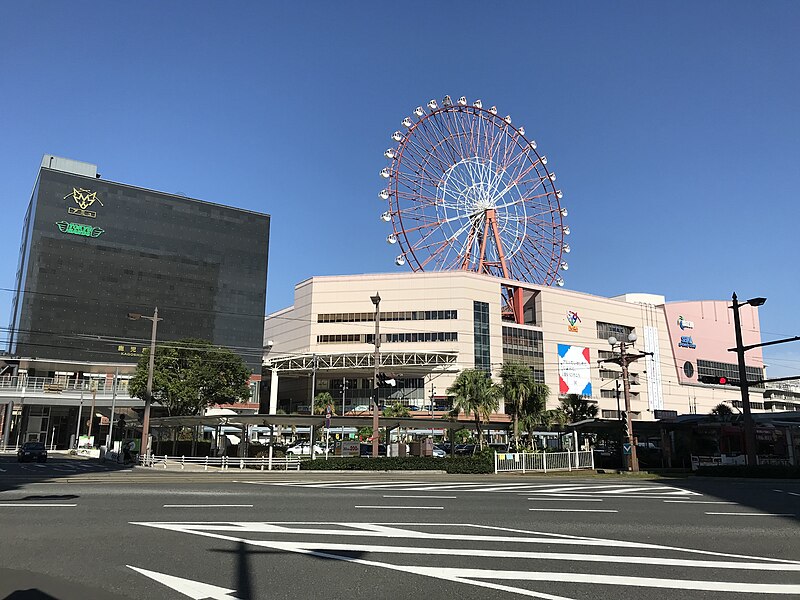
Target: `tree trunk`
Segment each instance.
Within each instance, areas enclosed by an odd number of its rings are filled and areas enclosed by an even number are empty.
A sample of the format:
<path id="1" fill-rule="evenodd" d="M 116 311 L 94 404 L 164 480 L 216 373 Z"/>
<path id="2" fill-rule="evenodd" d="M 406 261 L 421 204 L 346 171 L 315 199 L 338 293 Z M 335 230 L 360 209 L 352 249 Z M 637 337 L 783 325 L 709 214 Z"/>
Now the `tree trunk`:
<path id="1" fill-rule="evenodd" d="M 482 452 L 483 448 L 483 434 L 480 423 L 480 416 L 477 410 L 474 413 L 476 425 L 476 428 L 478 435 L 479 448 Z"/>
<path id="2" fill-rule="evenodd" d="M 514 434 L 515 448 L 516 452 L 519 447 L 519 414 L 521 406 L 521 402 L 516 404 L 513 417 Z"/>

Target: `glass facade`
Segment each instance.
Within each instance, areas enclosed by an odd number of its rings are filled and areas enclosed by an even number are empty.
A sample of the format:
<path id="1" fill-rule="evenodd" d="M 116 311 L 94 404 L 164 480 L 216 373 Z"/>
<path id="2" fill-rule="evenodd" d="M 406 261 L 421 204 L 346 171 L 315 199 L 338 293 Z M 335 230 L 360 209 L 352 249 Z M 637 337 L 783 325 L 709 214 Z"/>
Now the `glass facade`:
<path id="1" fill-rule="evenodd" d="M 457 310 L 434 310 L 432 311 L 394 311 L 382 312 L 380 320 L 382 322 L 413 320 L 444 320 L 457 319 Z M 319 323 L 357 322 L 374 322 L 375 318 L 375 312 L 357 312 L 355 313 L 327 313 L 319 314 L 317 319 Z"/>
<path id="2" fill-rule="evenodd" d="M 723 376 L 727 378 L 731 381 L 739 381 L 739 376 L 738 365 L 734 363 L 725 363 L 713 361 L 701 360 L 697 360 L 697 371 L 698 381 L 701 377 L 706 376 L 720 377 Z M 747 380 L 753 382 L 760 381 L 763 377 L 761 369 L 755 367 L 745 366 Z M 749 386 L 756 388 L 764 388 L 763 382 Z"/>
<path id="3" fill-rule="evenodd" d="M 515 361 L 520 362 L 530 367 L 535 382 L 544 384 L 544 368 L 543 335 L 541 331 L 503 325 L 502 330 L 503 354 L 504 361 Z"/>
<path id="4" fill-rule="evenodd" d="M 617 324 L 601 322 L 597 321 L 597 335 L 598 339 L 608 340 L 611 336 L 615 337 L 618 341 L 622 341 L 627 343 L 629 334 L 634 332 L 635 328 Z"/>
<path id="5" fill-rule="evenodd" d="M 474 301 L 473 306 L 474 330 L 474 350 L 475 368 L 484 370 L 488 372 L 491 371 L 490 348 L 489 313 L 489 304 L 484 302 Z"/>
<path id="6" fill-rule="evenodd" d="M 237 351 L 253 370 L 261 370 L 270 217 L 265 215 L 102 180 L 42 168 L 24 226 L 16 293 L 12 304 L 10 352 L 17 356 L 100 362 L 136 362 L 150 338 L 150 321 L 127 319 L 127 313 L 152 314 L 154 306 L 159 308 L 158 340 L 188 338 L 206 339 Z"/>

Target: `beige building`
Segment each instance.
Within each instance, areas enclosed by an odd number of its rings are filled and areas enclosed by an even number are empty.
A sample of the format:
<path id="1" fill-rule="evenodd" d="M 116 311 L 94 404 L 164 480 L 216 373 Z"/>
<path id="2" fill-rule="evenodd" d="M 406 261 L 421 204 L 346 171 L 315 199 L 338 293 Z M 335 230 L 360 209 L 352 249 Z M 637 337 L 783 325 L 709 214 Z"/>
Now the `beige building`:
<path id="1" fill-rule="evenodd" d="M 726 351 L 735 345 L 731 312 L 724 301 L 666 303 L 663 296 L 636 293 L 610 299 L 557 288 L 525 284 L 467 272 L 434 272 L 313 277 L 296 285 L 294 305 L 265 317 L 265 363 L 271 371 L 270 410 L 307 411 L 314 393 L 330 391 L 338 410 L 367 410 L 372 392 L 375 310 L 371 296 L 380 295 L 380 371 L 397 380 L 398 387 L 380 389 L 380 397 L 423 410 L 449 407 L 446 391 L 459 371 L 469 368 L 487 368 L 496 378 L 504 361 L 517 360 L 530 366 L 537 381 L 547 384 L 551 391 L 549 408 L 557 406 L 560 395 L 579 393 L 597 403 L 602 418 L 617 418 L 618 400 L 624 409 L 620 366 L 599 361 L 619 355 L 619 346 L 610 347 L 608 337 L 625 340 L 631 332 L 638 337 L 628 353 L 649 353 L 630 366 L 632 416 L 637 419 L 650 420 L 673 413 L 706 413 L 722 401 L 738 407 L 740 395 L 738 387 L 701 383 L 701 376 L 723 376 L 738 380 L 735 353 Z M 745 305 L 741 310 L 745 344 L 761 342 L 757 309 Z M 763 360 L 758 350 L 747 354 L 749 380 L 763 377 Z M 763 409 L 762 387 L 750 389 L 754 410 Z M 516 314 L 508 310 L 503 291 L 515 288 Z"/>

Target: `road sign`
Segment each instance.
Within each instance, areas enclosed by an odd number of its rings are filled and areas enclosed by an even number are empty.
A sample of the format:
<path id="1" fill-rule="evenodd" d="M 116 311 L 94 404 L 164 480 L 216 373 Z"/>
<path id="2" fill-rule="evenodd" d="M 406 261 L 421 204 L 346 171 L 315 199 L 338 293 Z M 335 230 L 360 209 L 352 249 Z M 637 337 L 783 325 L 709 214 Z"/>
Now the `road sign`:
<path id="1" fill-rule="evenodd" d="M 631 455 L 632 453 L 632 444 L 630 443 L 623 443 L 623 454 L 626 455 Z"/>

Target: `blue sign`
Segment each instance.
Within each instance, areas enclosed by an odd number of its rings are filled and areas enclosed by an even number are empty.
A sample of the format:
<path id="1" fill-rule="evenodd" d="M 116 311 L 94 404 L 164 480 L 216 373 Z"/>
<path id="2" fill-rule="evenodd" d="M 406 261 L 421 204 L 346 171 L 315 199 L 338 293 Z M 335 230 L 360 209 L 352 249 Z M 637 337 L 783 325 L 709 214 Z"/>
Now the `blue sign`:
<path id="1" fill-rule="evenodd" d="M 691 336 L 682 336 L 678 345 L 680 347 L 692 349 L 696 349 L 696 345 L 693 341 Z"/>
<path id="2" fill-rule="evenodd" d="M 626 455 L 631 455 L 632 453 L 632 444 L 630 443 L 623 443 L 623 454 Z"/>

